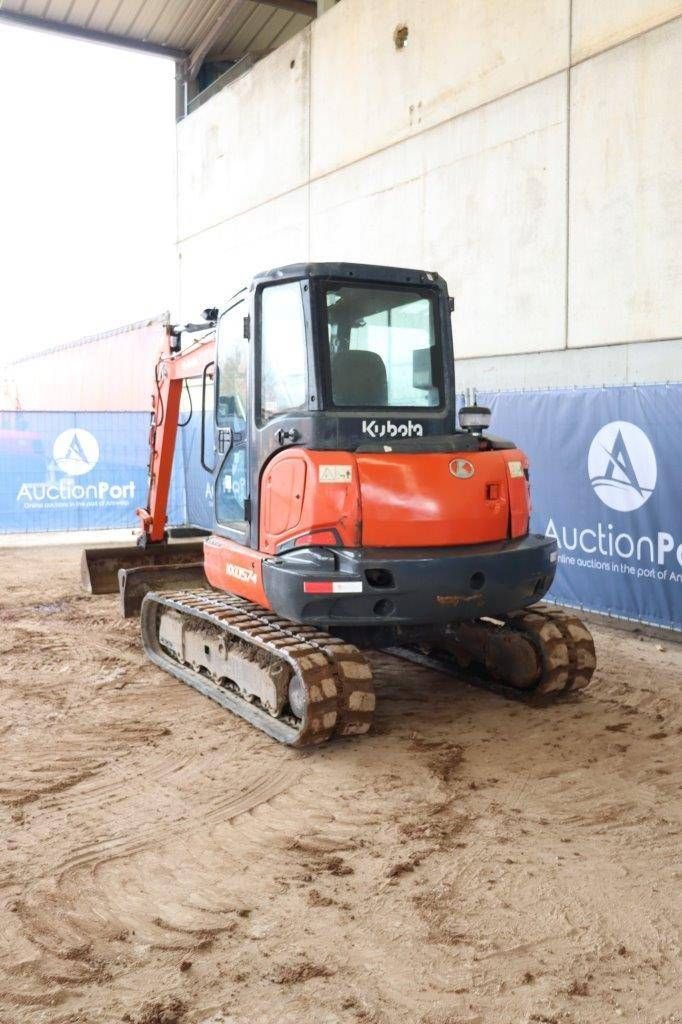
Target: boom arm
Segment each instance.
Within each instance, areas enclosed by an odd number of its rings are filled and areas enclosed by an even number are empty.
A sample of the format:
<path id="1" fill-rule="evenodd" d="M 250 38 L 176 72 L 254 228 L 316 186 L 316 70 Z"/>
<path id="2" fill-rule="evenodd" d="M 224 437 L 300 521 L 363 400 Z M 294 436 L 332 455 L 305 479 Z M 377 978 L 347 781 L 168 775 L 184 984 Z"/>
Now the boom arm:
<path id="1" fill-rule="evenodd" d="M 184 352 L 174 351 L 175 334 L 168 325 L 163 346 L 155 370 L 155 391 L 153 395 L 149 441 L 149 486 L 147 507 L 135 510 L 142 526 L 137 545 L 144 547 L 151 543 L 161 543 L 166 539 L 167 505 L 170 487 L 178 424 L 182 388 L 185 380 L 201 376 L 215 359 L 215 335 L 211 336 L 195 343 Z"/>

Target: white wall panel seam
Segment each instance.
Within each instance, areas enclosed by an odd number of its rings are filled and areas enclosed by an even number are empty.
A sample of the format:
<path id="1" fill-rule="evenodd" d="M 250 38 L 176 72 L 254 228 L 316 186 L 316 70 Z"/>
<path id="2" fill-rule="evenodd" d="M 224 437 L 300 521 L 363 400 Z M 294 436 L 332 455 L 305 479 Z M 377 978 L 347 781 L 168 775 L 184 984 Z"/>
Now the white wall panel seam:
<path id="1" fill-rule="evenodd" d="M 615 348 L 619 346 L 628 348 L 635 345 L 642 344 L 667 343 L 680 341 L 679 335 L 674 335 L 667 337 L 648 337 L 614 341 L 595 345 L 573 346 L 567 348 L 541 349 L 533 348 L 526 350 L 480 355 L 457 355 L 457 362 L 491 359 L 496 359 L 502 356 L 506 358 L 513 358 L 521 356 L 540 355 L 555 355 L 564 351 L 574 353 L 589 353 L 597 349 Z"/>
<path id="2" fill-rule="evenodd" d="M 177 239 L 180 243 L 199 235 L 204 231 L 217 227 L 272 201 L 282 197 L 298 189 L 307 184 L 312 185 L 331 178 L 338 173 L 359 165 L 369 159 L 398 148 L 424 136 L 434 132 L 446 125 L 462 120 L 482 110 L 558 77 L 567 73 L 565 68 L 522 86 L 477 106 L 428 126 L 406 137 L 366 153 L 344 164 L 314 176 L 310 175 L 310 166 L 307 180 L 302 180 L 288 189 L 265 196 L 262 201 L 238 210 L 226 217 L 212 222 Z M 518 139 L 535 134 L 537 130 L 521 134 Z M 498 144 L 503 145 L 518 140 L 513 137 Z M 427 168 L 429 171 L 439 169 L 435 166 Z M 308 145 L 310 162 L 310 132 Z M 553 122 L 554 127 L 561 122 Z"/>

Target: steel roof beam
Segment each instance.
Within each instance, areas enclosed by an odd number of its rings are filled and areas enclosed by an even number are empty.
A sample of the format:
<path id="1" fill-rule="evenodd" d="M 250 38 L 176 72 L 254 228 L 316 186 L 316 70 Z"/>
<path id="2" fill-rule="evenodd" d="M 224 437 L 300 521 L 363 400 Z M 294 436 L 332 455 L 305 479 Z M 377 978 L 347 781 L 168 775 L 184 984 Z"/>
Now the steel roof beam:
<path id="1" fill-rule="evenodd" d="M 218 39 L 227 22 L 236 9 L 240 6 L 243 0 L 225 0 L 224 6 L 219 14 L 204 33 L 190 54 L 188 68 L 188 75 L 190 80 L 196 79 L 205 58 Z"/>
<path id="2" fill-rule="evenodd" d="M 94 42 L 121 47 L 167 57 L 174 60 L 186 59 L 188 55 L 185 50 L 166 46 L 148 41 L 118 35 L 103 31 L 99 31 L 21 13 L 0 9 L 0 21 L 16 24 L 27 27 L 49 31 Z"/>
<path id="3" fill-rule="evenodd" d="M 316 0 L 254 0 L 258 3 L 288 11 L 292 13 L 303 15 L 312 19 L 316 17 L 317 13 L 317 5 Z"/>

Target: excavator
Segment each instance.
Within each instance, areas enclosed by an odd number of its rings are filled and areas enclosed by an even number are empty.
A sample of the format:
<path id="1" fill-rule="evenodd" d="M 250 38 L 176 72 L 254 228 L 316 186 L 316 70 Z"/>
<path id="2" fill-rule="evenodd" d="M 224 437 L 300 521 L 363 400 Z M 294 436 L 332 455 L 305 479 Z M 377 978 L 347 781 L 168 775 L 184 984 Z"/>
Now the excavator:
<path id="1" fill-rule="evenodd" d="M 556 540 L 530 532 L 529 460 L 512 442 L 489 434 L 490 410 L 475 403 L 456 410 L 451 315 L 454 305 L 445 281 L 435 272 L 351 263 L 307 263 L 261 272 L 222 308 L 205 309 L 202 323 L 168 328 L 156 369 L 150 433 L 149 492 L 135 546 L 84 550 L 82 562 L 83 583 L 91 593 L 119 592 L 124 615 L 140 615 L 142 643 L 151 661 L 280 742 L 299 748 L 369 731 L 375 706 L 371 666 L 362 651 L 369 648 L 465 677 L 472 683 L 540 704 L 588 686 L 596 666 L 594 642 L 582 620 L 542 601 L 558 567 Z M 168 527 L 167 504 L 183 394 L 190 380 L 201 387 L 200 461 L 213 480 L 213 528 L 179 540 Z"/>

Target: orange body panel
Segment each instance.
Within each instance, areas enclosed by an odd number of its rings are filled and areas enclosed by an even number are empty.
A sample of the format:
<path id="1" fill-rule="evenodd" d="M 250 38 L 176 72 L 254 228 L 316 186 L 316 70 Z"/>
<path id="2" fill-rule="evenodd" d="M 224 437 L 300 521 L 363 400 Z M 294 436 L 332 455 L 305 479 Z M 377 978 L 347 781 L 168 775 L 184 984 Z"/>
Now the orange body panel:
<path id="1" fill-rule="evenodd" d="M 239 595 L 266 608 L 270 607 L 262 582 L 262 563 L 266 555 L 227 539 L 213 535 L 204 541 L 204 569 L 206 577 L 213 587 Z"/>
<path id="2" fill-rule="evenodd" d="M 506 538 L 508 534 L 509 513 L 506 464 L 501 452 L 467 453 L 467 458 L 455 456 L 451 453 L 417 454 L 361 454 L 357 456 L 362 502 L 362 541 L 364 546 L 433 547 L 482 543 Z M 475 469 L 469 478 L 458 478 L 451 473 L 450 465 L 467 464 Z M 495 484 L 497 497 L 487 498 L 487 487 Z"/>
<path id="3" fill-rule="evenodd" d="M 302 513 L 308 464 L 305 456 L 292 453 L 275 460 L 265 471 L 261 496 L 263 507 L 263 521 L 267 524 L 268 532 L 275 538 L 289 533 L 299 525 Z"/>
<path id="4" fill-rule="evenodd" d="M 524 470 L 528 466 L 524 454 L 515 449 L 466 453 L 467 458 L 451 453 L 353 453 L 338 451 L 319 452 L 298 448 L 280 452 L 268 463 L 261 479 L 260 548 L 268 556 L 316 532 L 335 530 L 340 544 L 347 547 L 438 547 L 476 544 L 525 535 L 528 531 L 529 495 Z M 452 472 L 463 461 L 465 474 L 473 469 L 471 476 L 457 476 Z"/>
<path id="5" fill-rule="evenodd" d="M 301 535 L 306 535 L 312 530 L 336 530 L 341 545 L 355 548 L 361 544 L 361 517 L 359 483 L 355 458 L 352 453 L 337 451 L 323 452 L 297 448 L 279 452 L 267 465 L 261 478 L 260 549 L 269 554 L 275 553 L 280 546 Z"/>

